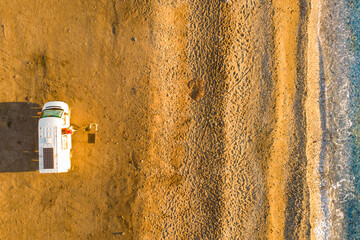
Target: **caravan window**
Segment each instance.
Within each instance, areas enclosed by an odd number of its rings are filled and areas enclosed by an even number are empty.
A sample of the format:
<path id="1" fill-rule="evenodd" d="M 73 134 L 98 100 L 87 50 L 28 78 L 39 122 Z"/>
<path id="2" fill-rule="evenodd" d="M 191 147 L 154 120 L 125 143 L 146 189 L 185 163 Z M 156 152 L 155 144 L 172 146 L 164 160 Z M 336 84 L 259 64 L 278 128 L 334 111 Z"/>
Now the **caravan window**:
<path id="1" fill-rule="evenodd" d="M 47 109 L 43 111 L 41 117 L 41 118 L 48 117 L 56 117 L 61 118 L 62 114 L 63 114 L 63 110 L 57 109 Z"/>

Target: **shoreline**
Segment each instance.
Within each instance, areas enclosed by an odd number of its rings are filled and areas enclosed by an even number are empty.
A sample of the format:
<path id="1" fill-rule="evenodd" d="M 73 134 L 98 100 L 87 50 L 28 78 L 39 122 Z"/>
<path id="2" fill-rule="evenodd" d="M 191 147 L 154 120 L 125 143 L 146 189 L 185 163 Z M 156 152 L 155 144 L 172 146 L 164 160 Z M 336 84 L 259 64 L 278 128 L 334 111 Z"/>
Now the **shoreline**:
<path id="1" fill-rule="evenodd" d="M 309 18 L 308 43 L 308 56 L 307 63 L 308 67 L 307 78 L 307 97 L 305 105 L 306 109 L 307 131 L 308 133 L 306 151 L 308 161 L 307 172 L 307 180 L 310 192 L 310 222 L 312 227 L 311 230 L 311 239 L 321 239 L 324 237 L 323 232 L 325 217 L 322 209 L 321 192 L 321 181 L 319 171 L 319 167 L 321 163 L 320 158 L 321 147 L 323 139 L 322 134 L 323 134 L 320 107 L 320 98 L 321 96 L 319 68 L 319 45 L 318 41 L 319 37 L 319 28 L 321 0 L 311 0 L 311 9 Z"/>

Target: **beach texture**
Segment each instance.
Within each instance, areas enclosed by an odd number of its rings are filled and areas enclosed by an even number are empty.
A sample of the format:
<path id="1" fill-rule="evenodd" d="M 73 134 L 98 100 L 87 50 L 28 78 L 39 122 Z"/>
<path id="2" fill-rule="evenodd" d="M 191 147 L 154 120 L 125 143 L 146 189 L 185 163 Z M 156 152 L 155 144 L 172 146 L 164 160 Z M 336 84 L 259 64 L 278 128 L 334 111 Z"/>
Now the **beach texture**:
<path id="1" fill-rule="evenodd" d="M 321 0 L 242 0 L 177 0 L 171 1 L 133 0 L 49 1 L 41 0 L 15 1 L 5 0 L 0 3 L 0 138 L 0 239 L 305 239 L 356 239 L 356 223 L 349 225 L 350 220 L 338 221 L 340 212 L 357 215 L 356 190 L 348 185 L 338 191 L 331 186 L 354 181 L 349 170 L 339 170 L 337 159 L 351 159 L 347 139 L 341 146 L 336 139 L 345 139 L 336 133 L 348 112 L 340 99 L 346 99 L 345 80 L 338 82 L 342 73 L 334 62 L 344 56 L 345 51 L 336 44 L 352 40 L 340 26 L 344 20 L 340 12 L 348 6 L 341 1 L 331 1 L 322 5 Z M 37 113 L 45 102 L 62 99 L 72 107 L 71 123 L 78 129 L 73 136 L 72 170 L 65 174 L 38 174 Z M 99 124 L 95 144 L 88 144 L 85 128 L 91 121 Z M 342 207 L 337 200 L 350 192 L 351 209 Z M 345 124 L 342 129 L 347 133 L 356 129 Z M 348 67 L 351 57 L 340 66 Z M 349 160 L 345 165 L 359 166 Z"/>

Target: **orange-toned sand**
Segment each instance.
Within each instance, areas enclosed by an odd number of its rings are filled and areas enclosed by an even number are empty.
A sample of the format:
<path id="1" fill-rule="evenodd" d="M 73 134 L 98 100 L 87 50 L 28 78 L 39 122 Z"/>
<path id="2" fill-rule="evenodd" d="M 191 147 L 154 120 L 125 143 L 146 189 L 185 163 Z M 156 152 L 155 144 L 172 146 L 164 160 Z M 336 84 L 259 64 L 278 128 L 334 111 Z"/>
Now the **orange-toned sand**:
<path id="1" fill-rule="evenodd" d="M 4 0 L 0 5 L 0 158 L 0 239 L 275 239 L 302 239 L 315 238 L 316 234 L 310 226 L 320 220 L 317 171 L 321 133 L 318 103 L 319 99 L 317 37 L 318 2 L 275 0 L 271 2 L 223 0 L 196 1 L 76 0 L 54 1 L 37 0 L 21 1 Z M 72 110 L 72 123 L 78 129 L 73 136 L 72 170 L 65 174 L 39 174 L 37 168 L 37 122 L 36 113 L 44 102 L 61 99 L 70 105 Z M 85 128 L 91 122 L 99 123 L 95 144 L 88 143 Z"/>
<path id="2" fill-rule="evenodd" d="M 305 8 L 296 1 L 287 1 L 279 0 L 274 2 L 274 36 L 275 52 L 274 73 L 276 89 L 275 94 L 276 98 L 275 117 L 277 119 L 273 133 L 274 143 L 272 147 L 272 152 L 269 164 L 268 186 L 269 192 L 269 220 L 268 235 L 270 239 L 280 239 L 285 236 L 291 237 L 285 239 L 299 239 L 299 236 L 294 238 L 295 232 L 283 232 L 289 229 L 285 227 L 287 223 L 289 215 L 297 213 L 288 213 L 289 202 L 299 195 L 307 195 L 302 188 L 296 190 L 295 196 L 290 196 L 289 192 L 293 191 L 288 185 L 296 184 L 290 175 L 294 173 L 290 169 L 292 164 L 297 164 L 298 161 L 304 161 L 303 156 L 304 152 L 299 149 L 305 140 L 299 135 L 303 133 L 304 123 L 304 110 L 302 106 L 304 101 L 305 93 L 304 84 L 306 72 L 302 69 L 306 59 L 302 55 L 305 50 L 301 45 L 307 44 L 305 37 L 306 32 L 301 33 L 301 27 L 305 24 L 300 7 Z M 306 215 L 301 213 L 303 209 L 299 209 L 299 215 L 303 215 L 301 220 L 305 221 L 309 221 Z M 294 226 L 295 230 L 300 231 L 300 234 L 304 234 L 299 226 Z M 306 203 L 301 203 L 298 207 L 302 208 L 306 206 Z"/>

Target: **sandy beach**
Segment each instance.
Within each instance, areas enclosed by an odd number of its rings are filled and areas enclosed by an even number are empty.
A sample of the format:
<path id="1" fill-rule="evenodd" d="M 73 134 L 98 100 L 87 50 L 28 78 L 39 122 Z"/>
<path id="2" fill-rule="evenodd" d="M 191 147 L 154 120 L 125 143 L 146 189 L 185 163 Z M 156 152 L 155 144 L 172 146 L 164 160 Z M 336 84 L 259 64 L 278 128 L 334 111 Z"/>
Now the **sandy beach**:
<path id="1" fill-rule="evenodd" d="M 243 1 L 224 0 L 166 1 L 106 0 L 92 1 L 69 0 L 58 2 L 32 0 L 28 1 L 3 1 L 0 6 L 0 134 L 2 141 L 0 148 L 0 239 L 291 239 L 316 239 L 315 224 L 321 221 L 318 166 L 321 136 L 321 118 L 319 110 L 318 1 L 253 0 Z M 45 102 L 60 99 L 70 104 L 72 112 L 71 121 L 77 130 L 73 136 L 72 171 L 64 174 L 38 174 L 37 113 Z M 88 143 L 85 127 L 94 122 L 99 125 L 95 144 Z"/>

